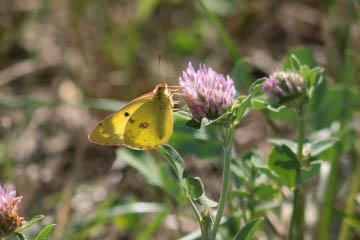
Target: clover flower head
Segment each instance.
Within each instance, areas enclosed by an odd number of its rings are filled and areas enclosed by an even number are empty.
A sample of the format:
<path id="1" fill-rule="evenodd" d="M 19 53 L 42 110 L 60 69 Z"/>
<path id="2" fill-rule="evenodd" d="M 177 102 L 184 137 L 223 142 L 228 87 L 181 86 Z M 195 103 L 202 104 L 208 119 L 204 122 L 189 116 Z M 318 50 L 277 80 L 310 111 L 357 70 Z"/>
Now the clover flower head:
<path id="1" fill-rule="evenodd" d="M 194 118 L 200 121 L 204 118 L 213 119 L 217 118 L 229 110 L 235 101 L 236 97 L 236 92 L 233 81 L 229 75 L 225 76 L 216 72 L 212 68 L 208 68 L 203 64 L 199 64 L 199 69 L 195 71 L 190 61 L 187 69 L 183 72 L 183 76 L 179 78 L 179 84 L 183 87 L 184 99 L 188 107 Z"/>
<path id="2" fill-rule="evenodd" d="M 299 96 L 303 101 L 306 89 L 306 85 L 303 77 L 299 73 L 291 71 L 278 71 L 273 73 L 267 78 L 262 87 L 265 93 L 269 94 L 277 103 L 283 104 L 287 104 L 293 102 L 298 99 Z"/>
<path id="3" fill-rule="evenodd" d="M 11 233 L 24 224 L 24 218 L 19 216 L 18 212 L 20 205 L 20 204 L 22 197 L 18 197 L 16 196 L 16 192 L 12 187 L 11 185 L 7 186 L 5 185 L 4 187 L 0 186 L 0 238 L 5 236 Z"/>

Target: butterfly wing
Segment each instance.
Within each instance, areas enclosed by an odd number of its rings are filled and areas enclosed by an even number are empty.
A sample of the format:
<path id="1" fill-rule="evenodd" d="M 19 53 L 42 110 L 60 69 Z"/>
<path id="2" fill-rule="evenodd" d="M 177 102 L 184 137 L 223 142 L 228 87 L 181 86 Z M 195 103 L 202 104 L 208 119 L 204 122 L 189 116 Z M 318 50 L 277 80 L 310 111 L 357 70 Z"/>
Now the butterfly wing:
<path id="1" fill-rule="evenodd" d="M 153 93 L 149 93 L 135 99 L 120 109 L 119 111 L 112 114 L 105 119 L 98 123 L 94 129 L 89 133 L 88 139 L 96 143 L 106 145 L 124 145 L 124 135 L 125 127 L 127 123 L 132 121 L 132 117 L 135 112 L 140 108 L 147 103 L 152 101 L 153 97 Z"/>
<path id="2" fill-rule="evenodd" d="M 157 146 L 167 143 L 172 134 L 173 128 L 173 123 L 172 106 L 171 99 L 165 96 L 161 99 L 154 95 L 152 101 L 147 102 L 138 109 L 135 112 L 131 117 L 133 121 L 128 121 L 125 127 L 124 136 L 124 142 L 126 146 L 136 149 L 151 149 Z"/>

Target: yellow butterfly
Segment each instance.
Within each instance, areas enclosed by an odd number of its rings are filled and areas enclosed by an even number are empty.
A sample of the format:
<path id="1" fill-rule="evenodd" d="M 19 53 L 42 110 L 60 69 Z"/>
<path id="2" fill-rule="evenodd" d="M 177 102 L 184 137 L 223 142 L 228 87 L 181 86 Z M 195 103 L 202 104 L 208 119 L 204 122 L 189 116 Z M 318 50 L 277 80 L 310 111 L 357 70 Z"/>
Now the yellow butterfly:
<path id="1" fill-rule="evenodd" d="M 165 83 L 159 83 L 153 91 L 137 98 L 133 100 L 120 109 L 119 111 L 112 114 L 97 124 L 93 130 L 88 135 L 89 140 L 95 143 L 105 145 L 127 146 L 127 147 L 140 150 L 152 149 L 160 145 L 166 144 L 172 135 L 173 129 L 173 110 L 174 102 L 172 98 L 173 95 L 170 88 L 175 86 L 170 87 Z"/>

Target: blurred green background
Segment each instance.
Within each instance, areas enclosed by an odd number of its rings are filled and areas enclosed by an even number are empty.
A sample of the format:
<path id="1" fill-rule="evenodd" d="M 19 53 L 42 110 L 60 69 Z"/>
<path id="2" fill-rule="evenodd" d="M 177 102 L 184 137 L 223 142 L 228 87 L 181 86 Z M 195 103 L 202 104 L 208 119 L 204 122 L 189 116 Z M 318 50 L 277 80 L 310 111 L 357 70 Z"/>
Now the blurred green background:
<path id="1" fill-rule="evenodd" d="M 207 12 L 199 1 L 159 0 L 0 0 L 0 184 L 13 183 L 20 195 L 24 196 L 21 211 L 27 220 L 38 214 L 47 215 L 42 224 L 58 223 L 52 239 L 176 239 L 198 229 L 197 224 L 172 173 L 160 155 L 153 151 L 135 152 L 122 148 L 99 146 L 87 141 L 87 134 L 94 124 L 132 99 L 153 89 L 158 82 L 166 81 L 171 85 L 177 85 L 178 78 L 191 60 L 196 67 L 201 61 L 221 73 L 230 74 L 235 81 L 239 94 L 245 94 L 251 82 L 280 68 L 284 57 L 290 51 L 297 51 L 312 58 L 326 70 L 328 86 L 352 91 L 355 97 L 359 95 L 360 38 L 358 1 L 270 0 L 205 0 Z M 221 178 L 220 163 L 221 149 L 212 129 L 196 131 L 183 126 L 183 122 L 177 120 L 174 135 L 170 143 L 185 157 L 189 174 L 202 177 L 209 196 L 213 199 L 218 199 Z M 239 156 L 253 148 L 266 155 L 271 147 L 265 140 L 274 134 L 265 114 L 255 111 L 246 117 L 237 131 L 235 148 Z M 353 119 L 359 136 L 359 114 L 344 114 L 344 108 L 359 110 L 360 106 L 356 100 L 345 106 L 328 94 L 328 104 L 314 117 L 314 129 L 329 127 L 336 120 Z M 283 136 L 294 138 L 296 133 L 293 125 L 286 120 L 275 119 L 275 123 Z M 345 183 L 351 171 L 351 161 L 342 161 L 339 168 L 339 183 Z M 162 56 L 160 70 L 158 60 L 159 52 Z M 339 206 L 345 201 L 339 196 Z M 316 230 L 316 223 L 310 227 Z M 279 232 L 282 225 L 279 221 Z"/>

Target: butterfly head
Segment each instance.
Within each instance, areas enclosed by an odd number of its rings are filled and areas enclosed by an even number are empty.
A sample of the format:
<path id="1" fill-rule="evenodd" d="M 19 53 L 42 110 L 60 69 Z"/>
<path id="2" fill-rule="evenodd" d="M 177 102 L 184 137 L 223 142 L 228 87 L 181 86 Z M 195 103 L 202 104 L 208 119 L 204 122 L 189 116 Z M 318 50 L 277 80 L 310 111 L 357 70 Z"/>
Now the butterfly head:
<path id="1" fill-rule="evenodd" d="M 171 91 L 168 87 L 167 83 L 161 83 L 156 86 L 156 87 L 153 91 L 154 95 L 159 97 L 160 98 L 165 97 L 163 96 L 167 97 L 171 97 L 172 96 Z"/>
<path id="2" fill-rule="evenodd" d="M 160 102 L 161 102 L 166 105 L 173 107 L 174 105 L 174 103 L 172 97 L 173 95 L 170 88 L 168 87 L 167 83 L 161 83 L 157 85 L 153 92 L 154 96 L 156 96 Z"/>

